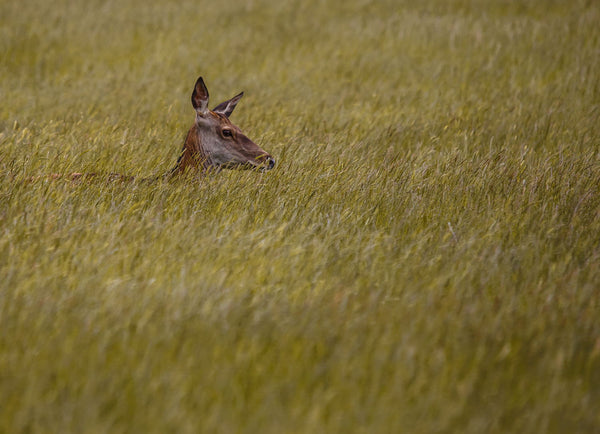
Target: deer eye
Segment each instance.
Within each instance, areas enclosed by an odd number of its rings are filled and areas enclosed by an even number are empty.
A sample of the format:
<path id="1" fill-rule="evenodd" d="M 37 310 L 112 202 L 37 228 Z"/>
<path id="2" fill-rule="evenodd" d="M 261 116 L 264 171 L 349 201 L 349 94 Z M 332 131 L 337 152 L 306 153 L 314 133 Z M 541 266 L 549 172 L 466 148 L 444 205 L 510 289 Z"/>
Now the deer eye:
<path id="1" fill-rule="evenodd" d="M 229 129 L 224 129 L 222 130 L 222 134 L 224 137 L 228 137 L 228 138 L 233 136 L 232 131 Z"/>

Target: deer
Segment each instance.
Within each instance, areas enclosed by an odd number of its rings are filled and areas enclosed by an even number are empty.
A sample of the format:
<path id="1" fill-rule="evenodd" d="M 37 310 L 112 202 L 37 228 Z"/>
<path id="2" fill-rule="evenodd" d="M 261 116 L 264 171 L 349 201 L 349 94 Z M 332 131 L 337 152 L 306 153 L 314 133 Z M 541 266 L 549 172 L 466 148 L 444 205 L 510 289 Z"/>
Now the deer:
<path id="1" fill-rule="evenodd" d="M 192 174 L 201 177 L 210 173 L 217 173 L 224 169 L 251 169 L 263 172 L 274 168 L 275 162 L 274 158 L 250 139 L 235 125 L 229 119 L 235 108 L 243 96 L 243 92 L 209 110 L 209 93 L 201 75 L 195 83 L 191 97 L 192 105 L 195 111 L 195 121 L 189 130 L 178 158 L 175 167 L 162 176 L 143 179 L 147 180 L 170 179 L 180 176 Z M 74 181 L 98 176 L 98 173 L 84 173 L 76 172 L 66 176 L 69 180 Z M 110 173 L 107 179 L 128 181 L 135 180 L 133 176 L 116 173 Z M 59 174 L 53 174 L 48 177 L 54 179 L 64 178 Z M 37 177 L 29 180 L 37 180 Z"/>
<path id="2" fill-rule="evenodd" d="M 176 165 L 170 172 L 170 176 L 175 176 L 190 171 L 204 173 L 216 170 L 239 168 L 246 169 L 254 169 L 263 171 L 270 170 L 275 166 L 275 159 L 268 153 L 243 134 L 239 128 L 228 119 L 245 93 L 242 92 L 230 99 L 219 104 L 212 110 L 208 110 L 209 94 L 202 77 L 199 77 L 194 87 L 191 98 L 192 105 L 196 113 L 196 118 L 186 137 L 183 148 Z"/>

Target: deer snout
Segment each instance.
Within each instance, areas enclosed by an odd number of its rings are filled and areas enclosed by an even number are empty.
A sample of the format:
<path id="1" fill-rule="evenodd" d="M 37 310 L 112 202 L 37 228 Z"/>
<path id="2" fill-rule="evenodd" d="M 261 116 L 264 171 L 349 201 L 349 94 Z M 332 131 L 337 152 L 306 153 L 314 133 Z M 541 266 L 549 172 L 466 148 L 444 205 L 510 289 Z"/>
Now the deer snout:
<path id="1" fill-rule="evenodd" d="M 257 167 L 262 171 L 267 171 L 273 169 L 276 163 L 275 159 L 270 155 L 266 153 L 256 159 L 257 163 L 258 163 Z"/>

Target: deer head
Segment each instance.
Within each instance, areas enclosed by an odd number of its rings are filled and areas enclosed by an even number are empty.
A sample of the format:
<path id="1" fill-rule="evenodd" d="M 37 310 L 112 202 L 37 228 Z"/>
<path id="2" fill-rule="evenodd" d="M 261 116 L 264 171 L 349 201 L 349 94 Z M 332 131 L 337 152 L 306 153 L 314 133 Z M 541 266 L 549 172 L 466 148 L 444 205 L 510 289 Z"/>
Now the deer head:
<path id="1" fill-rule="evenodd" d="M 204 173 L 213 170 L 230 169 L 234 168 L 253 169 L 264 171 L 272 169 L 275 164 L 274 158 L 251 140 L 236 126 L 230 121 L 229 117 L 242 97 L 243 92 L 228 100 L 218 105 L 212 110 L 208 110 L 209 96 L 207 88 L 201 76 L 195 84 L 191 98 L 191 101 L 196 113 L 195 122 L 188 132 L 183 149 L 176 166 L 173 170 L 173 174 L 181 173 L 187 170 L 200 171 Z"/>

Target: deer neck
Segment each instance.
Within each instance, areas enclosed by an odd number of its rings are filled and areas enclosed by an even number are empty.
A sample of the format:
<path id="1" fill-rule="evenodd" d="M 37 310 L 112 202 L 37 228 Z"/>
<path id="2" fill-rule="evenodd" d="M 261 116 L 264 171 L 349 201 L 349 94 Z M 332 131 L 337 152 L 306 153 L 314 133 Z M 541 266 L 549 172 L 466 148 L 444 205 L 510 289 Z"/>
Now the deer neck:
<path id="1" fill-rule="evenodd" d="M 209 169 L 210 163 L 201 143 L 198 132 L 198 128 L 195 123 L 189 130 L 180 155 L 175 166 L 170 173 L 173 176 L 187 172 L 196 172 L 200 171 L 204 173 Z"/>

